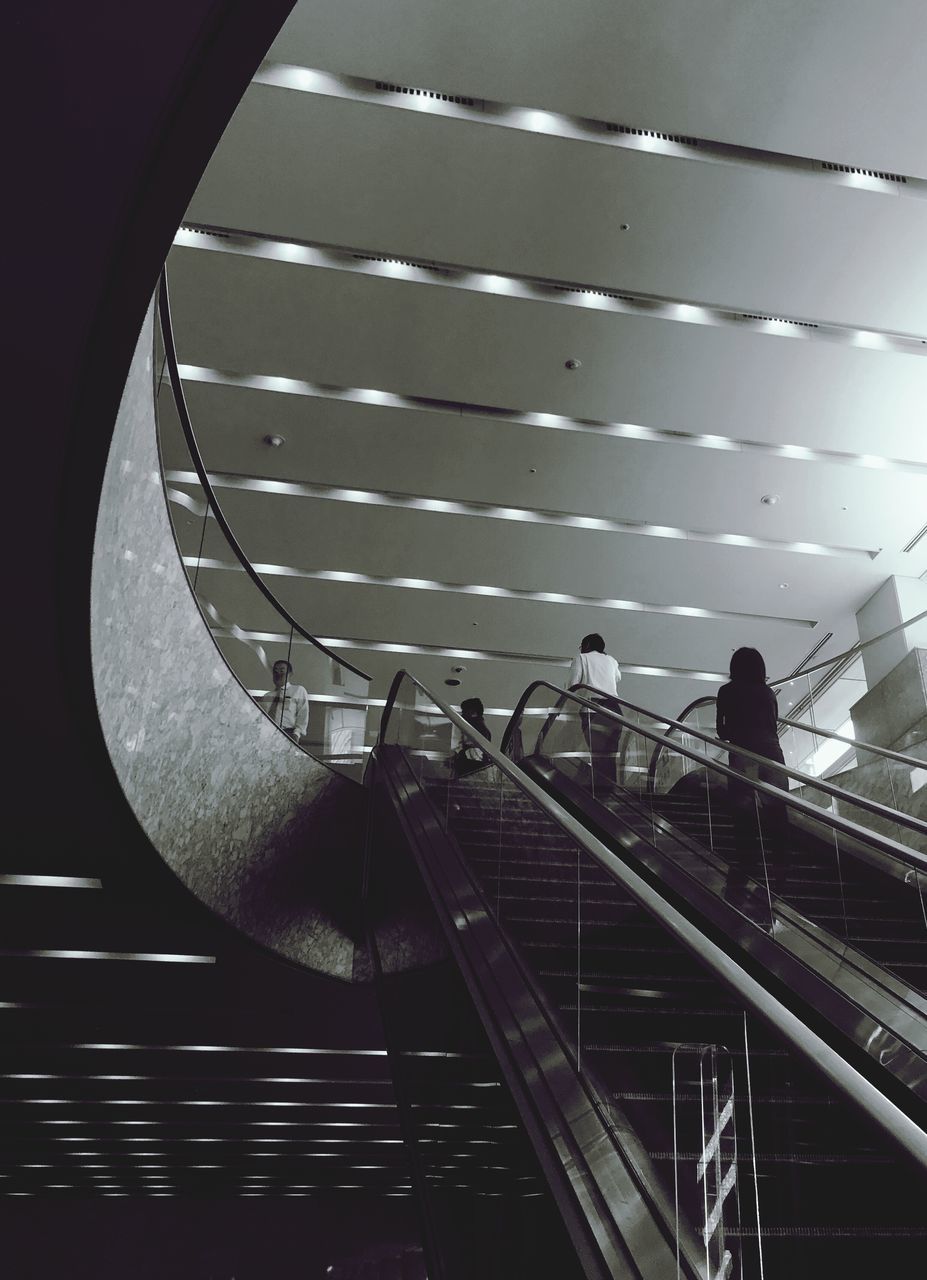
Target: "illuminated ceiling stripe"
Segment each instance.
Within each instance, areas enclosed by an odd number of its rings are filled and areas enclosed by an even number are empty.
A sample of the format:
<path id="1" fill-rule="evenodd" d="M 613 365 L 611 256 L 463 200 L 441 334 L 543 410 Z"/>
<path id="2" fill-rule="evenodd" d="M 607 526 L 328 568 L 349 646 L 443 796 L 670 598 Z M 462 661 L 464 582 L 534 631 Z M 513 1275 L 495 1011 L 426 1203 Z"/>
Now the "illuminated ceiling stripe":
<path id="1" fill-rule="evenodd" d="M 324 581 L 478 596 L 550 604 L 577 605 L 617 610 L 725 621 L 754 621 L 809 628 L 817 624 L 812 620 L 738 612 L 712 610 L 692 607 L 516 589 L 476 584 L 461 584 L 405 577 L 392 577 L 333 570 L 311 570 L 274 564 L 254 563 L 253 568 L 264 577 L 280 576 L 315 581 Z M 240 563 L 193 556 L 183 556 L 185 566 L 243 572 Z M 254 633 L 248 632 L 248 638 L 255 639 Z"/>
<path id="2" fill-rule="evenodd" d="M 927 462 L 830 450 L 813 449 L 793 444 L 777 444 L 712 434 L 704 434 L 538 412 L 533 412 L 462 402 L 449 402 L 427 397 L 405 396 L 377 389 L 336 387 L 298 379 L 235 373 L 182 364 L 179 368 L 182 380 L 278 394 L 284 394 L 438 414 L 453 414 L 457 425 L 461 417 L 490 419 L 495 422 L 576 433 L 742 453 L 754 453 L 796 461 L 849 465 L 863 468 L 927 473 Z"/>
<path id="3" fill-rule="evenodd" d="M 215 957 L 211 956 L 173 953 L 142 953 L 70 949 L 2 949 L 0 956 L 12 958 L 42 958 L 160 962 L 198 964 L 215 964 Z"/>
<path id="4" fill-rule="evenodd" d="M 297 65 L 265 60 L 253 78 L 255 84 L 450 118 L 633 151 L 726 165 L 799 173 L 831 185 L 895 195 L 927 196 L 927 180 L 913 176 L 866 170 L 792 154 L 723 143 L 554 111 L 523 107 L 487 99 L 453 100 L 452 96 L 418 86 L 405 89 L 372 79 L 337 74 Z"/>
<path id="5" fill-rule="evenodd" d="M 618 287 L 477 270 L 457 264 L 419 261 L 406 257 L 394 258 L 382 253 L 306 241 L 288 241 L 237 230 L 190 223 L 182 226 L 175 235 L 174 246 L 255 258 L 384 279 L 609 312 L 617 314 L 712 327 L 732 327 L 758 334 L 927 356 L 927 336 L 870 329 L 824 321 L 813 321 L 798 317 L 773 317 L 745 311 L 697 303 L 688 300 L 626 291 Z"/>
<path id="6" fill-rule="evenodd" d="M 1 874 L 0 879 L 0 885 L 30 887 L 57 888 L 83 888 L 98 889 L 102 888 L 102 882 L 97 878 L 48 875 L 20 874 Z"/>
<path id="7" fill-rule="evenodd" d="M 502 506 L 483 502 L 443 499 L 384 491 L 357 489 L 331 485 L 284 481 L 211 471 L 208 477 L 214 488 L 382 507 L 438 514 L 493 519 L 522 524 L 537 524 L 587 531 L 617 533 L 754 549 L 764 549 L 814 555 L 874 560 L 879 549 L 832 546 L 811 542 L 764 539 L 739 534 L 685 529 L 639 521 L 632 521 L 549 510 Z M 164 477 L 169 483 L 198 484 L 198 477 L 194 471 L 167 470 Z"/>
<path id="8" fill-rule="evenodd" d="M 569 668 L 572 659 L 556 656 L 495 650 L 482 650 L 399 643 L 340 637 L 316 638 L 328 648 L 373 652 L 494 661 L 506 661 L 563 668 Z M 620 669 L 626 674 L 679 678 L 721 683 L 729 679 L 725 673 L 670 667 L 645 665 L 622 660 Z M 240 629 L 234 636 L 219 629 L 211 629 L 214 636 L 242 639 L 259 639 L 269 643 L 289 644 L 289 633 L 278 633 Z M 349 695 L 310 695 L 308 700 L 344 706 L 349 702 Z M 377 707 L 385 706 L 386 699 L 357 695 L 364 706 Z M 486 714 L 511 716 L 511 709 L 488 708 Z M 262 696 L 266 689 L 248 689 L 253 698 Z M 293 637 L 293 645 L 309 643 L 300 637 Z M 546 712 L 527 709 L 524 714 L 546 714 Z M 201 568 L 210 567 L 201 561 Z"/>

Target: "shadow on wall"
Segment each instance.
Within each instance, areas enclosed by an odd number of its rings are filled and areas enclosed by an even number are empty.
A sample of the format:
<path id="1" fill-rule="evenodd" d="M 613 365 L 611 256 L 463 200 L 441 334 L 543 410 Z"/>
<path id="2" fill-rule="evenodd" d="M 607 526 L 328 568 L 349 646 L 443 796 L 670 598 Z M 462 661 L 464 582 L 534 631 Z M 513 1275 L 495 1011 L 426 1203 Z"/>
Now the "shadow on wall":
<path id="1" fill-rule="evenodd" d="M 224 663 L 200 615 L 176 551 L 162 488 L 157 450 L 152 368 L 153 312 L 148 312 L 123 395 L 105 475 L 95 539 L 91 600 L 91 641 L 97 706 L 110 757 L 121 786 L 145 834 L 183 883 L 202 901 L 257 942 L 302 965 L 347 980 L 366 978 L 370 972 L 360 935 L 360 889 L 367 816 L 367 791 L 298 750 L 258 709 Z M 406 938 L 402 950 L 405 963 L 415 963 L 417 947 Z"/>

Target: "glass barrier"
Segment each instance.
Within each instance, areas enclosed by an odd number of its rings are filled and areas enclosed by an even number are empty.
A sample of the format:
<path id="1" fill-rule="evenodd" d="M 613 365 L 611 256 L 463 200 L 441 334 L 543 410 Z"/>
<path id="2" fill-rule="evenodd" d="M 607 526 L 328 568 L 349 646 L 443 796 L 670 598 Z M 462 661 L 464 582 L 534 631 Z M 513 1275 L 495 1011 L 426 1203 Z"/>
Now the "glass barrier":
<path id="1" fill-rule="evenodd" d="M 556 773 L 556 787 L 602 805 L 662 854 L 684 867 L 756 924 L 774 933 L 783 927 L 780 908 L 784 904 L 914 988 L 927 989 L 927 868 L 925 832 L 901 824 L 915 821 L 896 814 L 873 814 L 845 793 L 836 799 L 811 778 L 792 778 L 773 760 L 761 762 L 702 741 L 695 733 L 678 729 L 666 743 L 654 743 L 652 734 L 666 736 L 666 726 L 638 711 L 624 707 L 622 724 L 602 706 L 584 707 L 568 695 L 540 685 L 527 700 L 520 734 L 509 735 L 509 753 Z M 856 831 L 841 830 L 830 814 L 854 824 Z M 885 841 L 874 833 L 877 822 L 885 827 Z M 728 777 L 731 766 L 744 775 Z M 640 761 L 651 760 L 645 775 Z"/>
<path id="2" fill-rule="evenodd" d="M 323 647 L 287 613 L 284 586 L 279 597 L 270 594 L 246 571 L 215 513 L 214 499 L 201 486 L 181 419 L 185 411 L 170 376 L 170 362 L 161 364 L 156 400 L 163 479 L 177 547 L 200 611 L 226 664 L 261 709 L 294 743 L 337 771 L 360 780 L 366 758 L 365 739 L 369 709 L 369 677 Z"/>
<path id="3" fill-rule="evenodd" d="M 451 720 L 409 677 L 402 678 L 380 740 L 410 763 L 439 821 L 452 836 L 470 868 L 485 907 L 522 958 L 524 972 L 555 1018 L 574 1065 L 622 1148 L 634 1152 L 645 1177 L 654 1179 L 681 1250 L 678 1276 L 745 1278 L 850 1272 L 855 1256 L 848 1250 L 841 1264 L 834 1256 L 865 1220 L 879 1223 L 878 1245 L 867 1257 L 902 1248 L 902 1218 L 920 1219 L 920 1206 L 883 1198 L 886 1164 L 834 1096 L 825 1097 L 819 1080 L 712 976 L 589 850 L 493 762 L 462 775 Z M 651 790 L 641 766 L 651 755 L 642 741 L 645 717 L 617 732 L 594 710 L 589 714 L 555 690 L 539 688 L 506 744 L 510 758 L 537 761 L 621 811 L 656 841 L 674 847 L 662 806 L 666 795 L 701 795 L 704 766 L 680 773 L 667 792 Z M 720 842 L 723 799 L 712 787 L 698 816 Z M 816 1241 L 814 1265 L 806 1270 L 808 1241 L 812 1230 Z M 879 1162 L 876 1180 L 861 1172 L 873 1159 Z M 711 848 L 700 855 L 702 868 L 713 869 Z M 723 884 L 727 865 L 719 855 L 717 876 Z M 844 1151 L 843 1143 L 860 1143 L 866 1152 Z"/>
<path id="4" fill-rule="evenodd" d="M 617 987 L 613 971 L 617 952 L 632 969 L 622 973 L 624 983 L 645 984 L 652 925 L 632 899 L 620 890 L 595 860 L 491 762 L 468 770 L 460 757 L 468 739 L 410 678 L 400 684 L 380 739 L 385 746 L 401 747 L 446 829 L 456 836 L 481 886 L 488 908 L 509 936 L 516 939 L 526 961 L 559 1014 L 576 1070 L 596 1090 L 600 1111 L 616 1134 L 626 1139 L 629 1119 L 658 1158 L 676 1218 L 677 1240 L 684 1230 L 706 1242 L 705 1259 L 725 1261 L 726 1270 L 697 1271 L 697 1275 L 741 1275 L 727 1244 L 737 1232 L 738 1195 L 729 1195 L 735 1181 L 728 1147 L 733 1134 L 733 1099 L 728 1096 L 717 1157 L 725 1163 L 722 1178 L 704 1124 L 714 1131 L 721 1116 L 716 1103 L 731 1083 L 716 1078 L 724 1048 L 701 1044 L 666 1045 L 659 1064 L 653 1064 L 651 1047 L 635 1046 L 627 1058 L 605 1051 Z M 522 723 L 530 749 L 546 723 L 540 707 Z M 618 948 L 609 941 L 618 926 L 624 943 Z M 637 1003 L 629 988 L 626 999 Z"/>
<path id="5" fill-rule="evenodd" d="M 781 718 L 779 741 L 785 766 L 814 780 L 819 778 L 850 794 L 847 800 L 838 799 L 813 786 L 804 789 L 793 779 L 789 787 L 805 795 L 809 801 L 861 823 L 876 832 L 927 853 L 927 843 L 923 834 L 913 833 L 889 815 L 874 814 L 852 803 L 852 796 L 875 801 L 886 808 L 927 823 L 927 744 L 916 745 L 907 752 L 898 753 L 854 739 L 843 741 L 852 731 L 852 723 L 840 726 L 837 737 L 810 722 L 804 723 Z M 693 764 L 656 744 L 650 761 L 653 781 L 658 790 L 668 790 L 680 772 L 690 771 Z M 681 724 L 715 737 L 716 700 L 712 696 L 691 704 L 677 718 Z M 711 758 L 724 761 L 726 754 L 683 730 L 671 726 L 662 731 L 686 748 L 694 743 Z"/>

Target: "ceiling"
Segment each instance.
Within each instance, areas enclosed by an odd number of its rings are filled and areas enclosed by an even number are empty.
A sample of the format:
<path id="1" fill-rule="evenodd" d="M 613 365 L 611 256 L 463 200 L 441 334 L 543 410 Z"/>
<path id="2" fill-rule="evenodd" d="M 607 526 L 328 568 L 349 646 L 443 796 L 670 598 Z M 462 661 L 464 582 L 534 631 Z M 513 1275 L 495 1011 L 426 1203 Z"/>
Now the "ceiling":
<path id="1" fill-rule="evenodd" d="M 918 577 L 927 569 L 927 540 L 905 553 L 927 512 L 927 77 L 927 23 L 920 1 L 790 3 L 669 0 L 657 7 L 632 0 L 499 0 L 436 6 L 417 0 L 298 3 L 215 151 L 169 259 L 174 327 L 192 421 L 224 508 L 244 548 L 297 619 L 374 677 L 372 697 L 383 698 L 396 666 L 408 666 L 437 689 L 462 664 L 456 697 L 478 695 L 501 715 L 534 677 L 558 680 L 584 632 L 599 630 L 625 670 L 628 699 L 670 713 L 711 689 L 739 644 L 760 647 L 772 675 L 787 674 L 830 631 L 818 660 L 856 642 L 855 612 L 890 574 Z M 201 568 L 197 587 L 225 621 L 276 635 L 280 625 L 240 572 Z M 164 459 L 174 494 L 196 495 L 175 420 L 163 409 Z M 182 550 L 197 555 L 203 522 L 175 502 Z M 245 683 L 266 688 L 266 673 L 252 650 L 239 645 Z M 232 559 L 211 527 L 202 554 L 221 565 Z"/>

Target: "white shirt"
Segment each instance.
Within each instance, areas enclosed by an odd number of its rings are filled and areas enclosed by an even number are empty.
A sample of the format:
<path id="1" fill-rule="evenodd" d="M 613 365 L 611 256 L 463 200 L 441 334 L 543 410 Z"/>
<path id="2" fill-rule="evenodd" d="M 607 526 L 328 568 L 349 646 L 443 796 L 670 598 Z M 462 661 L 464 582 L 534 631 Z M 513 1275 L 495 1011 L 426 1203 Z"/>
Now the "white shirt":
<path id="1" fill-rule="evenodd" d="M 617 696 L 617 685 L 621 678 L 621 674 L 617 661 L 610 655 L 594 651 L 576 654 L 571 664 L 567 688 L 571 688 L 577 685 L 586 685 L 611 696 Z"/>
<path id="2" fill-rule="evenodd" d="M 294 733 L 297 738 L 304 736 L 308 730 L 309 712 L 308 694 L 304 687 L 293 683 L 287 683 L 285 690 L 275 688 L 264 694 L 258 700 L 259 704 L 283 730 Z"/>

